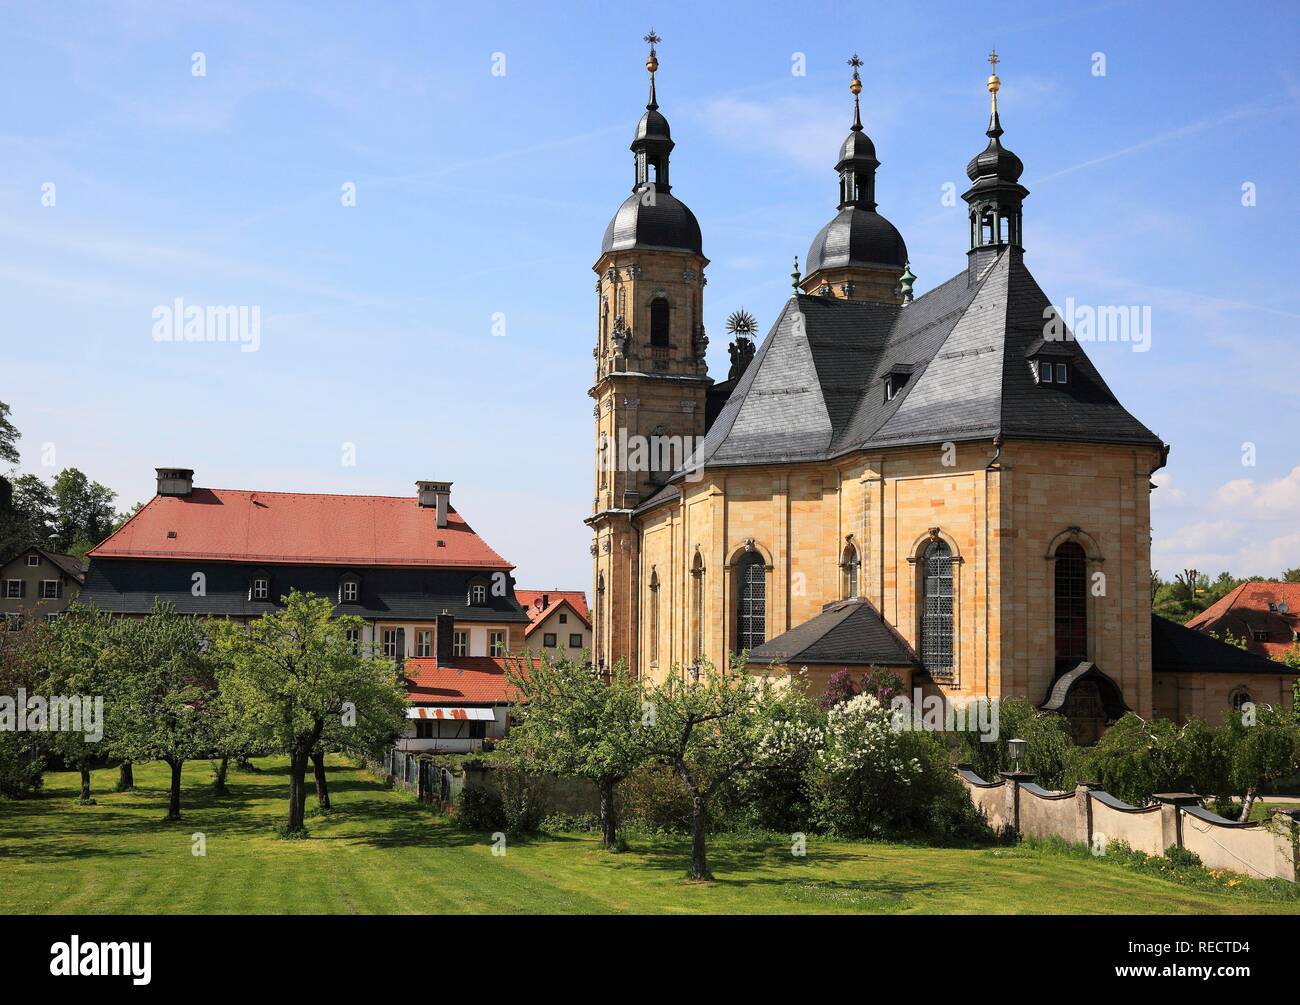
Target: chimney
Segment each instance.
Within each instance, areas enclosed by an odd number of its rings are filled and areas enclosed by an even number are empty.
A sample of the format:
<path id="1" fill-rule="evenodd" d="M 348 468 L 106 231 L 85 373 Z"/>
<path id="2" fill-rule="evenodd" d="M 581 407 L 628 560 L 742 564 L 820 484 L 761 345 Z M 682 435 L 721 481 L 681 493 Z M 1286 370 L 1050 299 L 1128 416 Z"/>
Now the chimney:
<path id="1" fill-rule="evenodd" d="M 423 508 L 435 508 L 437 515 L 437 526 L 444 529 L 448 524 L 449 501 L 452 482 L 430 481 L 417 481 L 418 504 Z"/>
<path id="2" fill-rule="evenodd" d="M 156 473 L 157 485 L 156 491 L 159 496 L 189 497 L 193 490 L 193 469 L 173 468 L 160 468 L 155 469 Z"/>
<path id="3" fill-rule="evenodd" d="M 543 593 L 540 598 L 541 602 L 541 607 L 544 611 L 549 605 L 549 593 Z"/>
<path id="4" fill-rule="evenodd" d="M 444 612 L 436 617 L 435 642 L 435 653 L 439 666 L 450 665 L 454 659 L 454 617 Z"/>

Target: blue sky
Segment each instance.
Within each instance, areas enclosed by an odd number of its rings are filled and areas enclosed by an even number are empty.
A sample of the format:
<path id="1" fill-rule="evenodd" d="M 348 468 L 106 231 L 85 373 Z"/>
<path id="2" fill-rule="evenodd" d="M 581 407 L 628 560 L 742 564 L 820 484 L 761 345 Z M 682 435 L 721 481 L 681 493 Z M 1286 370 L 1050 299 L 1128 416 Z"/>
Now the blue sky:
<path id="1" fill-rule="evenodd" d="M 122 507 L 152 495 L 155 465 L 194 466 L 198 483 L 215 487 L 410 494 L 417 478 L 453 479 L 453 503 L 513 563 L 522 586 L 588 588 L 591 428 L 594 263 L 605 224 L 631 186 L 630 134 L 645 102 L 645 15 L 618 4 L 171 4 L 142 2 L 11 6 L 0 42 L 0 394 L 23 433 L 23 469 L 46 475 L 71 464 L 118 490 Z M 726 376 L 725 316 L 743 304 L 766 330 L 788 295 L 790 266 L 836 209 L 835 152 L 852 119 L 845 58 L 863 55 L 863 119 L 881 157 L 876 198 L 906 239 L 921 293 L 965 266 L 966 218 L 941 200 L 946 182 L 965 190 L 965 162 L 985 144 L 987 51 L 998 47 L 1004 143 L 1024 159 L 1026 261 L 1054 303 L 1151 307 L 1151 350 L 1097 343 L 1087 349 L 1126 406 L 1174 447 L 1154 498 L 1154 564 L 1167 577 L 1185 565 L 1271 575 L 1300 561 L 1300 453 L 1293 438 L 1300 390 L 1293 368 L 1300 313 L 1296 234 L 1300 232 L 1300 13 L 1293 4 L 1030 3 L 869 5 L 768 3 L 735 7 L 657 3 L 652 25 L 663 37 L 658 97 L 674 133 L 673 190 L 699 217 L 709 258 L 706 316 L 714 376 Z M 155 342 L 152 311 L 174 301 L 261 306 L 261 348 Z M 356 206 L 341 205 L 345 183 L 356 184 Z M 193 52 L 203 53 L 207 75 L 193 76 Z M 1242 206 L 1243 184 L 1254 185 L 1256 205 Z"/>

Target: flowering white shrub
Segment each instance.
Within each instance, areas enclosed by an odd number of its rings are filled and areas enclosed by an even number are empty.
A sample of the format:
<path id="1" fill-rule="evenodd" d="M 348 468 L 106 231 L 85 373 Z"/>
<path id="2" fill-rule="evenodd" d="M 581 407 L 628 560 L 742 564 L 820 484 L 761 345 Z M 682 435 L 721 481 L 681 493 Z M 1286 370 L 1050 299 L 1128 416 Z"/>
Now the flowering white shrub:
<path id="1" fill-rule="evenodd" d="M 894 725 L 893 713 L 872 695 L 861 694 L 830 709 L 827 715 L 826 743 L 821 751 L 822 765 L 833 775 L 861 771 L 889 775 L 901 784 L 907 784 L 923 770 L 920 760 L 908 753 Z"/>

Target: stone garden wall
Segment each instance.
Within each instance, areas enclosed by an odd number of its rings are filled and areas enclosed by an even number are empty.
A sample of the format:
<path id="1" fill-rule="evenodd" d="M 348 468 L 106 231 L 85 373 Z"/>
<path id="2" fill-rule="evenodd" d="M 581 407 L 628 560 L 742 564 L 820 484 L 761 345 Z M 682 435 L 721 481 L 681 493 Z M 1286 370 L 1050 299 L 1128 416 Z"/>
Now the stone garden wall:
<path id="1" fill-rule="evenodd" d="M 1300 821 L 1277 810 L 1268 822 L 1239 823 L 1222 817 L 1202 807 L 1200 798 L 1191 794 L 1158 794 L 1152 806 L 1134 807 L 1093 786 L 1080 785 L 1072 792 L 1053 792 L 1034 785 L 1031 775 L 1008 772 L 992 783 L 979 777 L 965 764 L 957 772 L 972 800 L 996 833 L 1045 838 L 1055 836 L 1073 844 L 1085 844 L 1102 854 L 1107 843 L 1119 841 L 1152 855 L 1163 855 L 1169 847 L 1182 847 L 1197 854 L 1206 868 L 1230 870 L 1259 878 L 1279 878 L 1294 882 L 1297 877 L 1297 845 L 1300 840 Z"/>

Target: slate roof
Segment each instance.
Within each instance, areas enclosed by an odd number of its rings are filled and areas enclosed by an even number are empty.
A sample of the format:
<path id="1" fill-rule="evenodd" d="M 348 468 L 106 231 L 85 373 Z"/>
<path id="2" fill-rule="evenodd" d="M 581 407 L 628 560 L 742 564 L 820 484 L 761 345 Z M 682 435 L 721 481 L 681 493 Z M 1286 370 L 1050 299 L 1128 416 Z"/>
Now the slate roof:
<path id="1" fill-rule="evenodd" d="M 792 296 L 709 430 L 693 464 L 730 465 L 825 460 L 863 449 L 1004 436 L 1162 446 L 1160 439 L 1121 406 L 1079 344 L 1071 339 L 1054 344 L 1073 359 L 1067 385 L 1036 385 L 1026 355 L 1043 336 L 1048 299 L 1025 266 L 1019 249 L 1007 248 L 978 274 L 972 269 L 961 272 L 908 305 L 901 306 L 805 295 Z M 885 401 L 883 377 L 899 365 L 912 366 L 911 376 L 893 400 Z"/>
<path id="2" fill-rule="evenodd" d="M 916 654 L 900 635 L 884 623 L 876 609 L 865 598 L 832 603 L 815 617 L 750 651 L 750 663 L 871 665 L 886 666 L 920 666 Z"/>
<path id="3" fill-rule="evenodd" d="M 31 546 L 16 553 L 0 562 L 0 568 L 4 567 L 34 551 L 38 553 L 78 583 L 84 583 L 85 577 L 85 567 L 81 561 L 74 556 L 50 551 L 38 546 Z"/>
<path id="4" fill-rule="evenodd" d="M 168 559 L 94 558 L 79 598 L 81 604 L 120 614 L 148 614 L 158 598 L 173 604 L 180 613 L 218 617 L 256 617 L 279 608 L 278 599 L 292 589 L 338 599 L 342 575 L 355 575 L 359 580 L 359 602 L 336 604 L 336 612 L 376 620 L 432 620 L 445 611 L 459 622 L 526 623 L 529 618 L 512 596 L 499 597 L 489 588 L 485 605 L 469 605 L 469 583 L 478 576 L 474 570 L 453 569 L 335 566 L 313 563 L 300 565 L 239 563 L 211 560 L 178 561 Z M 250 580 L 258 573 L 269 575 L 271 600 L 254 600 L 249 597 Z M 193 596 L 193 575 L 203 572 L 204 596 Z"/>
<path id="5" fill-rule="evenodd" d="M 1203 672 L 1234 674 L 1243 673 L 1295 674 L 1300 672 L 1280 663 L 1241 649 L 1203 633 L 1156 615 L 1152 615 L 1152 667 L 1154 673 Z"/>
<path id="6" fill-rule="evenodd" d="M 372 566 L 404 566 L 509 570 L 512 566 L 483 541 L 453 507 L 449 511 L 447 527 L 438 528 L 435 508 L 419 506 L 416 497 L 370 496 L 196 488 L 187 496 L 156 496 L 118 530 L 89 553 L 89 558 L 158 558 L 209 561 Z"/>
<path id="7" fill-rule="evenodd" d="M 568 608 L 589 631 L 591 627 L 585 594 L 581 591 L 539 590 L 515 590 L 515 596 L 531 621 L 525 632 L 525 637 L 529 637 L 553 615 L 563 608 Z M 543 605 L 543 597 L 547 601 Z"/>

